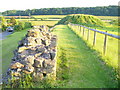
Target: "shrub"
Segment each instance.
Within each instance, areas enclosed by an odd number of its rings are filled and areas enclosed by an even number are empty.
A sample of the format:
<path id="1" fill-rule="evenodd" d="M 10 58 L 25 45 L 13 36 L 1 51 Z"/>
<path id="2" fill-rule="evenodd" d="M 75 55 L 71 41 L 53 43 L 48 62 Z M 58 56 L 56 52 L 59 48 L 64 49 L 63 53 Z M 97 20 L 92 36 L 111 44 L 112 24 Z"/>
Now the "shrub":
<path id="1" fill-rule="evenodd" d="M 32 26 L 30 22 L 26 22 L 20 21 L 22 22 L 19 21 L 17 25 L 14 26 L 14 30 L 17 31 L 19 31 L 27 28 L 31 28 L 31 26 Z"/>
<path id="2" fill-rule="evenodd" d="M 10 20 L 10 23 L 12 23 L 12 25 L 16 25 L 16 21 L 14 17 L 13 16 Z"/>
<path id="3" fill-rule="evenodd" d="M 7 22 L 5 18 L 3 17 L 0 18 L 2 22 L 1 21 L 2 31 L 5 31 L 7 27 Z"/>
<path id="4" fill-rule="evenodd" d="M 25 22 L 24 27 L 25 28 L 31 28 L 32 24 L 29 22 Z"/>
<path id="5" fill-rule="evenodd" d="M 18 31 L 23 30 L 22 26 L 20 25 L 15 25 L 14 28 L 15 31 Z"/>
<path id="6" fill-rule="evenodd" d="M 3 24 L 4 25 L 0 25 L 2 26 L 2 31 L 5 31 L 7 27 L 7 26 Z"/>

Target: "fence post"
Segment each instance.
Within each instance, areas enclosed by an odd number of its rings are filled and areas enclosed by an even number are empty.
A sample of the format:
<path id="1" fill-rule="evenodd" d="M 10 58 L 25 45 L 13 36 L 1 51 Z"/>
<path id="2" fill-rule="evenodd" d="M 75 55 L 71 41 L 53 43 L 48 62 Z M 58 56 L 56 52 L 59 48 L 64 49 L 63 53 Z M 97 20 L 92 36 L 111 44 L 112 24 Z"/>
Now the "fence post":
<path id="1" fill-rule="evenodd" d="M 79 26 L 80 30 L 81 33 L 81 26 Z"/>
<path id="2" fill-rule="evenodd" d="M 83 26 L 83 37 L 84 35 L 84 30 L 85 28 Z"/>
<path id="3" fill-rule="evenodd" d="M 89 36 L 90 30 L 88 29 L 87 41 L 88 39 L 89 41 Z"/>
<path id="4" fill-rule="evenodd" d="M 104 43 L 103 52 L 104 56 L 106 52 L 107 40 L 107 35 L 105 33 Z M 106 32 L 107 34 L 107 31 Z"/>
<path id="5" fill-rule="evenodd" d="M 94 31 L 94 35 L 93 46 L 95 46 L 96 42 L 96 31 Z"/>

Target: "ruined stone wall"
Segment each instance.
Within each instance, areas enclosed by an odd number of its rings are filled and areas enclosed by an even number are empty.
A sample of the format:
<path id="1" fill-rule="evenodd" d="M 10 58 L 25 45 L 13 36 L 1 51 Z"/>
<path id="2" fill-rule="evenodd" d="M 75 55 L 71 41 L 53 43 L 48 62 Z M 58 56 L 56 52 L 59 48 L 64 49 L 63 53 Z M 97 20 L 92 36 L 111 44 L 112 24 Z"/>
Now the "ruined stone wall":
<path id="1" fill-rule="evenodd" d="M 12 61 L 9 69 L 8 70 L 7 74 L 10 76 L 14 76 L 14 77 L 19 79 L 23 73 L 27 74 L 31 74 L 35 77 L 40 78 L 41 80 L 45 77 L 52 77 L 55 81 L 56 75 L 56 58 L 55 60 L 56 54 L 56 36 L 51 34 L 46 26 L 35 26 L 34 29 L 28 30 L 28 32 L 26 36 L 20 41 L 19 42 L 18 47 L 14 52 L 14 58 L 13 56 Z"/>

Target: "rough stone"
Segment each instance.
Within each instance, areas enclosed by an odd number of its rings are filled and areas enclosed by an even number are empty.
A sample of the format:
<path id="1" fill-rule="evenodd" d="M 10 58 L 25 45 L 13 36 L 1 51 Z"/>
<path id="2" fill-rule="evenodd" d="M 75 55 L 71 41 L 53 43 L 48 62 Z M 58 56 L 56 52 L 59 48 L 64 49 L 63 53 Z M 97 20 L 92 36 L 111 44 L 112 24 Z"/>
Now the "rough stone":
<path id="1" fill-rule="evenodd" d="M 20 73 L 13 70 L 11 72 L 11 76 L 21 76 L 21 74 Z"/>
<path id="2" fill-rule="evenodd" d="M 24 45 L 27 46 L 35 46 L 36 45 L 35 38 L 31 37 L 27 37 L 24 41 Z"/>
<path id="3" fill-rule="evenodd" d="M 51 51 L 50 54 L 51 60 L 53 60 L 55 58 L 56 54 L 55 52 Z"/>
<path id="4" fill-rule="evenodd" d="M 34 63 L 34 58 L 35 60 L 34 56 L 28 55 L 30 56 L 28 56 L 25 58 L 26 64 L 30 64 L 33 65 Z"/>
<path id="5" fill-rule="evenodd" d="M 30 37 L 40 37 L 40 30 L 39 29 L 35 29 L 33 30 L 29 30 L 27 36 Z"/>
<path id="6" fill-rule="evenodd" d="M 21 47 L 19 47 L 18 52 L 22 52 L 28 48 L 24 46 Z"/>
<path id="7" fill-rule="evenodd" d="M 24 69 L 24 72 L 30 74 L 28 73 L 32 73 L 34 71 L 34 67 L 33 66 L 29 64 L 30 65 L 26 65 Z"/>
<path id="8" fill-rule="evenodd" d="M 42 62 L 43 64 L 44 59 L 40 57 L 39 57 L 35 59 L 34 62 L 34 67 L 43 67 Z"/>
<path id="9" fill-rule="evenodd" d="M 11 64 L 11 69 L 15 69 L 24 67 L 24 65 L 19 62 L 16 62 Z"/>
<path id="10" fill-rule="evenodd" d="M 51 58 L 49 53 L 47 52 L 43 53 L 42 52 L 41 57 L 45 59 L 50 59 Z"/>
<path id="11" fill-rule="evenodd" d="M 29 74 L 30 74 L 34 76 L 34 78 L 39 78 L 41 80 L 48 77 L 49 76 L 54 76 L 55 79 L 56 73 L 56 58 L 55 60 L 56 52 L 56 43 L 57 39 L 55 35 L 52 35 L 49 31 L 47 26 L 41 25 L 43 26 L 36 26 L 35 29 L 33 29 L 29 30 L 26 36 L 20 41 L 19 40 L 18 47 L 19 48 L 14 51 L 14 57 L 12 59 L 11 65 L 7 72 L 7 76 L 12 75 L 18 78 L 19 78 L 24 74 L 22 73 Z"/>

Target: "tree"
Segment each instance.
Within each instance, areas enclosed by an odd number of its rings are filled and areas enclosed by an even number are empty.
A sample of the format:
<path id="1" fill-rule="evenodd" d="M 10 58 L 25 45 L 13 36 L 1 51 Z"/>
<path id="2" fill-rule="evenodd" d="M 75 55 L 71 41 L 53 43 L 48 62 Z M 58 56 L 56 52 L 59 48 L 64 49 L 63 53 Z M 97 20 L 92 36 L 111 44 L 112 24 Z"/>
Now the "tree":
<path id="1" fill-rule="evenodd" d="M 61 8 L 47 8 L 35 9 L 29 10 L 31 9 L 23 10 L 8 10 L 4 12 L 2 12 L 2 15 L 15 16 L 19 16 L 19 15 L 23 16 L 38 15 L 60 15 L 75 14 L 87 14 L 101 16 L 118 16 L 119 13 L 118 12 L 119 6 L 115 5 L 117 6 L 106 6 L 92 7 L 75 7 Z"/>
<path id="2" fill-rule="evenodd" d="M 3 17 L 1 17 L 1 21 L 2 31 L 5 31 L 7 27 L 7 22 L 5 18 Z"/>
<path id="3" fill-rule="evenodd" d="M 10 24 L 11 22 L 13 26 L 14 25 L 16 24 L 16 21 L 14 17 L 13 16 L 10 20 Z"/>

